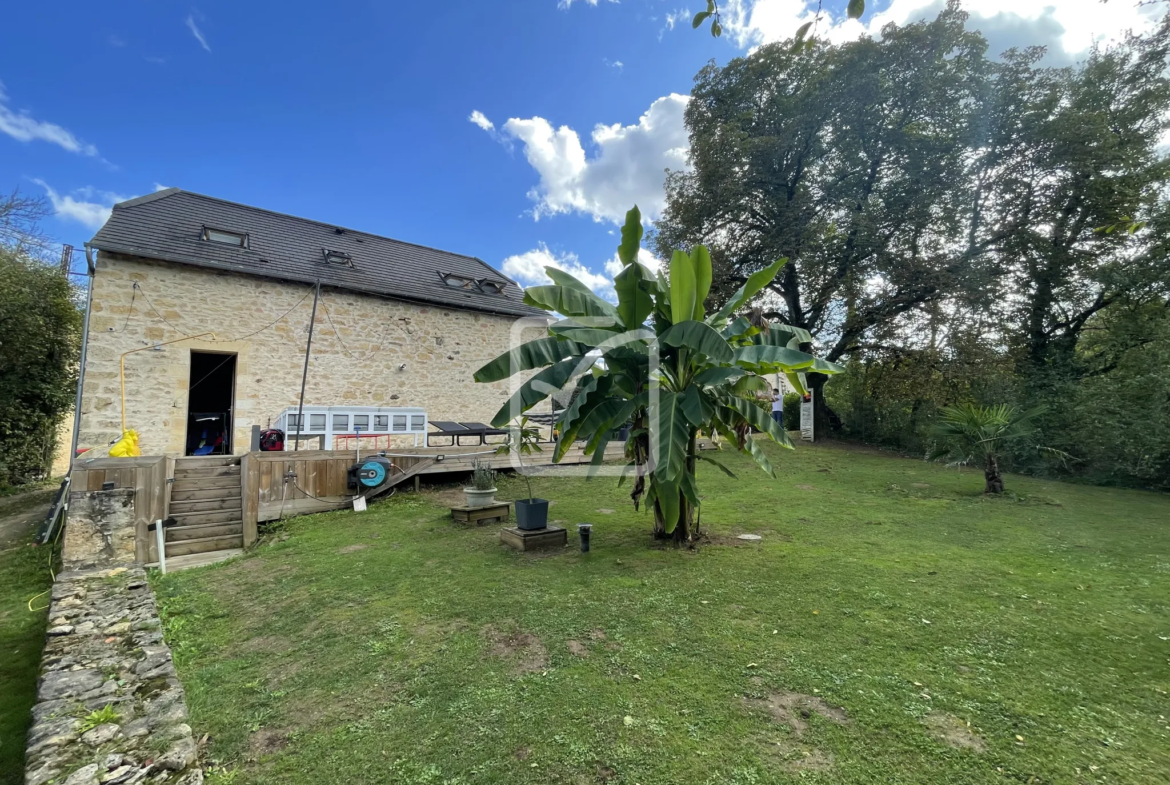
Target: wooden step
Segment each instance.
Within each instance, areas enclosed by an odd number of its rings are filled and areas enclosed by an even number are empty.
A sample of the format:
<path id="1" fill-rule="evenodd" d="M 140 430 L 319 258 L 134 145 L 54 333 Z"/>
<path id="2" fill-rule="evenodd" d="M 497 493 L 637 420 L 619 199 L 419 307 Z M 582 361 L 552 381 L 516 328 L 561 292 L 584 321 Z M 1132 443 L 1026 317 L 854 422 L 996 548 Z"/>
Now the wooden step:
<path id="1" fill-rule="evenodd" d="M 168 557 L 179 556 L 229 549 L 241 549 L 243 545 L 243 537 L 242 533 L 238 535 L 214 536 L 176 541 L 166 545 L 166 553 Z"/>
<path id="2" fill-rule="evenodd" d="M 184 479 L 176 478 L 172 488 L 172 500 L 174 492 L 234 489 L 238 491 L 241 487 L 241 477 L 220 477 Z"/>
<path id="3" fill-rule="evenodd" d="M 240 465 L 226 466 L 218 466 L 186 468 L 176 464 L 175 471 L 175 480 L 184 479 L 231 477 L 239 477 L 241 472 Z"/>
<path id="4" fill-rule="evenodd" d="M 243 555 L 243 549 L 236 549 L 210 551 L 203 553 L 180 556 L 167 559 L 167 570 L 170 572 L 211 565 L 232 558 Z"/>
<path id="5" fill-rule="evenodd" d="M 165 531 L 167 543 L 171 542 L 212 537 L 218 537 L 242 535 L 242 522 L 234 522 L 232 523 L 220 523 L 200 525 L 166 527 Z"/>
<path id="6" fill-rule="evenodd" d="M 187 456 L 189 457 L 176 458 L 176 469 L 185 468 L 205 468 L 210 467 L 240 465 L 240 456 Z"/>
<path id="7" fill-rule="evenodd" d="M 177 489 L 172 485 L 171 499 L 172 505 L 182 502 L 214 500 L 232 497 L 239 498 L 241 487 L 239 483 L 222 484 L 218 487 L 206 488 L 202 482 L 186 481 L 198 485 L 193 489 Z"/>
<path id="8" fill-rule="evenodd" d="M 170 511 L 172 515 L 181 513 L 204 512 L 219 510 L 240 510 L 242 506 L 242 501 L 239 491 L 232 495 L 217 498 L 198 500 L 174 500 L 173 495 L 170 507 Z"/>
<path id="9" fill-rule="evenodd" d="M 241 509 L 223 510 L 200 512 L 179 512 L 171 511 L 171 517 L 178 521 L 178 525 L 195 525 L 209 523 L 232 522 L 242 520 Z"/>

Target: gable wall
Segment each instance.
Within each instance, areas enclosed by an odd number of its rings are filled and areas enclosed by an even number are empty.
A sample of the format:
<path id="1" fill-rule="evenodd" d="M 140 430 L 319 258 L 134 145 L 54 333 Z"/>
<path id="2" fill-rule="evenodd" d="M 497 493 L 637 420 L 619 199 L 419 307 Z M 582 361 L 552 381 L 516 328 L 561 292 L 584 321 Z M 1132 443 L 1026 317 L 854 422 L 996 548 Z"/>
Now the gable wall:
<path id="1" fill-rule="evenodd" d="M 210 331 L 215 335 L 143 351 L 126 356 L 127 427 L 138 430 L 143 455 L 184 454 L 191 350 L 237 353 L 237 364 L 233 450 L 238 454 L 248 451 L 252 424 L 266 427 L 285 407 L 297 405 L 312 303 L 312 287 L 104 253 L 97 261 L 83 394 L 79 446 L 101 448 L 120 435 L 119 357 L 123 352 Z M 424 406 L 429 419 L 488 422 L 512 392 L 510 381 L 478 385 L 471 380 L 475 369 L 508 349 L 515 318 L 413 304 L 322 287 L 305 396 L 305 405 Z M 538 337 L 530 328 L 522 340 Z M 279 322 L 262 330 L 291 309 Z"/>

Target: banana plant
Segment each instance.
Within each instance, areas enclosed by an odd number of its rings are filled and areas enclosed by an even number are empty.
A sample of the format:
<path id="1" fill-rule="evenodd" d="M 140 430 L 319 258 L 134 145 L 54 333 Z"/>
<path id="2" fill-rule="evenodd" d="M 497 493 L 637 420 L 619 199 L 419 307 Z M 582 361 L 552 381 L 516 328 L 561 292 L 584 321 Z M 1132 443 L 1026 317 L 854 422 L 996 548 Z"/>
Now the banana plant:
<path id="1" fill-rule="evenodd" d="M 552 453 L 557 463 L 574 442 L 585 441 L 585 453 L 592 456 L 591 474 L 600 465 L 616 428 L 631 425 L 625 445 L 626 464 L 618 484 L 633 476 L 632 498 L 636 510 L 643 501 L 653 510 L 655 537 L 687 543 L 699 535 L 695 513 L 702 500 L 695 473 L 698 461 L 710 462 L 731 477 L 735 475 L 714 457 L 697 451 L 699 436 L 715 437 L 752 457 L 767 474 L 775 474 L 759 442 L 761 437 L 792 448 L 787 434 L 754 399 L 771 388 L 765 377 L 782 372 L 802 392 L 805 372 L 832 374 L 844 369 L 797 348 L 812 341 L 806 330 L 767 322 L 747 304 L 781 271 L 785 258 L 754 274 L 712 314 L 704 309 L 712 281 L 711 257 L 705 245 L 673 252 L 667 274 L 653 272 L 637 260 L 643 232 L 640 212 L 636 206 L 626 216 L 617 253 L 624 267 L 614 278 L 616 304 L 603 299 L 570 274 L 551 267 L 545 269 L 553 284 L 526 288 L 524 302 L 551 313 L 546 335 L 514 348 L 477 370 L 474 380 L 489 384 L 521 373 L 528 376 L 493 419 L 494 427 L 502 427 L 552 394 L 566 404 L 557 421 L 559 436 Z"/>

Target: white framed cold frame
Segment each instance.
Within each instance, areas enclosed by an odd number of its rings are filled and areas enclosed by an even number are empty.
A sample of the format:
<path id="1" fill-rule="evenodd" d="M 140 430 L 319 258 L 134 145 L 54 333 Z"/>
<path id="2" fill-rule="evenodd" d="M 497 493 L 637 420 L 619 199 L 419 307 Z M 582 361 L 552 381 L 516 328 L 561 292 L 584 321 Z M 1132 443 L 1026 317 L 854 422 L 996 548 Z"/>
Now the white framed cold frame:
<path id="1" fill-rule="evenodd" d="M 414 446 L 419 446 L 420 440 L 427 433 L 427 418 L 425 409 L 416 407 L 307 406 L 303 407 L 303 420 L 300 437 L 323 437 L 323 449 L 332 449 L 334 438 L 340 436 L 356 436 L 355 428 L 360 428 L 361 436 L 398 435 L 409 435 L 414 437 Z M 293 441 L 297 432 L 297 406 L 282 410 L 272 426 L 283 431 L 287 442 Z"/>

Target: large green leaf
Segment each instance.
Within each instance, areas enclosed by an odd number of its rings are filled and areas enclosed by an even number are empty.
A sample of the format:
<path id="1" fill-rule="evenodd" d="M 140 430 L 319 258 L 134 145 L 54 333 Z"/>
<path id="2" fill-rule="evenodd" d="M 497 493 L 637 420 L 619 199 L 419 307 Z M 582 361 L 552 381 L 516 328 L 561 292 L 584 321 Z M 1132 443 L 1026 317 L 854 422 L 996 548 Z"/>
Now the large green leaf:
<path id="1" fill-rule="evenodd" d="M 829 375 L 845 372 L 845 368 L 843 365 L 817 357 L 813 357 L 813 365 L 806 369 L 806 372 L 814 372 Z"/>
<path id="2" fill-rule="evenodd" d="M 494 427 L 500 428 L 537 403 L 563 387 L 574 375 L 588 371 L 595 359 L 570 357 L 544 369 L 525 382 L 501 408 L 493 418 L 492 423 Z"/>
<path id="3" fill-rule="evenodd" d="M 600 432 L 601 437 L 594 446 L 594 450 L 587 473 L 586 480 L 591 480 L 597 473 L 604 460 L 609 441 L 611 441 L 610 436 L 611 430 L 607 430 Z"/>
<path id="4" fill-rule="evenodd" d="M 714 409 L 711 403 L 707 401 L 696 385 L 687 387 L 680 395 L 680 400 L 683 413 L 690 424 L 696 428 L 704 428 L 713 414 Z"/>
<path id="5" fill-rule="evenodd" d="M 696 279 L 694 265 L 690 257 L 684 252 L 680 250 L 675 250 L 670 265 L 670 288 L 671 322 L 677 324 L 692 318 L 694 312 L 696 299 Z"/>
<path id="6" fill-rule="evenodd" d="M 712 266 L 710 254 L 706 246 L 700 244 L 693 248 L 690 255 L 695 275 L 696 289 L 696 301 L 692 319 L 701 320 L 705 315 L 704 303 L 710 290 L 712 282 Z"/>
<path id="7" fill-rule="evenodd" d="M 585 400 L 578 397 L 569 408 L 562 416 L 559 440 L 554 447 L 553 461 L 558 463 L 573 443 L 583 436 L 586 438 L 593 433 L 594 426 L 590 418 L 593 412 L 604 407 L 613 407 L 624 399 L 609 397 L 613 386 L 611 377 L 605 376 L 596 380 L 597 386 L 595 390 L 591 391 Z"/>
<path id="8" fill-rule="evenodd" d="M 713 465 L 720 469 L 723 473 L 732 478 L 738 479 L 737 475 L 721 462 L 711 457 L 701 453 L 697 455 L 697 459 L 704 461 Z"/>
<path id="9" fill-rule="evenodd" d="M 722 385 L 744 376 L 748 372 L 738 367 L 715 367 L 708 368 L 695 375 L 693 382 L 700 385 L 707 386 L 715 386 Z"/>
<path id="10" fill-rule="evenodd" d="M 556 285 L 528 287 L 524 294 L 524 302 L 535 307 L 573 317 L 585 316 L 592 317 L 610 317 L 616 325 L 619 319 L 616 307 L 587 289 L 583 290 L 574 286 Z"/>
<path id="11" fill-rule="evenodd" d="M 764 377 L 756 375 L 747 375 L 737 380 L 730 388 L 732 393 L 739 397 L 748 397 L 757 393 L 771 390 L 771 386 Z"/>
<path id="12" fill-rule="evenodd" d="M 656 405 L 652 398 L 649 414 L 651 424 L 650 443 L 655 475 L 666 482 L 675 482 L 680 474 L 685 470 L 686 456 L 689 446 L 691 426 L 682 410 L 682 402 L 680 394 L 663 390 L 659 392 Z"/>
<path id="13" fill-rule="evenodd" d="M 546 366 L 572 356 L 583 355 L 586 350 L 578 344 L 572 341 L 550 337 L 535 340 L 516 347 L 486 364 L 476 371 L 473 377 L 476 382 L 493 382 L 505 379 L 519 372 Z"/>
<path id="14" fill-rule="evenodd" d="M 664 521 L 664 529 L 667 534 L 672 533 L 676 527 L 680 511 L 680 495 L 677 481 L 668 481 L 658 478 L 654 473 L 651 482 L 655 496 L 654 500 L 658 505 Z"/>
<path id="15" fill-rule="evenodd" d="M 750 337 L 755 335 L 760 332 L 760 328 L 753 325 L 749 319 L 741 316 L 733 320 L 725 327 L 721 330 L 721 334 L 728 339 L 739 337 Z"/>
<path id="16" fill-rule="evenodd" d="M 757 333 L 752 338 L 752 343 L 799 348 L 799 343 L 812 343 L 812 336 L 808 331 L 800 328 L 787 325 L 771 324 L 769 330 Z M 796 345 L 792 345 L 792 341 L 796 341 Z"/>
<path id="17" fill-rule="evenodd" d="M 587 445 L 600 430 L 604 430 L 606 426 L 621 415 L 623 422 L 632 414 L 635 407 L 632 401 L 616 398 L 607 398 L 588 408 L 578 424 L 567 433 L 562 434 L 562 442 L 558 443 L 555 460 L 559 461 L 573 441 L 583 439 L 587 440 Z"/>
<path id="18" fill-rule="evenodd" d="M 639 209 L 636 205 L 627 212 L 625 222 L 621 229 L 621 241 L 618 247 L 618 256 L 623 265 L 630 265 L 636 262 L 641 240 L 643 236 L 643 228 Z"/>
<path id="19" fill-rule="evenodd" d="M 700 321 L 689 320 L 675 323 L 661 335 L 660 341 L 666 345 L 676 347 L 685 346 L 706 356 L 717 362 L 731 362 L 733 358 L 733 350 L 726 340 L 714 329 Z"/>
<path id="20" fill-rule="evenodd" d="M 772 440 L 785 447 L 792 448 L 792 444 L 785 430 L 771 417 L 771 412 L 743 399 L 731 397 L 726 397 L 723 401 L 726 406 L 734 411 L 746 422 L 757 430 L 769 436 Z"/>
<path id="21" fill-rule="evenodd" d="M 588 286 L 572 275 L 558 268 L 549 266 L 545 268 L 546 273 L 553 281 L 557 285 L 570 287 L 587 292 L 591 291 Z"/>
<path id="22" fill-rule="evenodd" d="M 634 412 L 636 405 L 634 401 L 623 401 L 620 406 L 605 413 L 587 442 L 585 450 L 585 454 L 592 454 L 603 440 L 608 441 L 607 435 L 613 430 L 619 428 L 627 422 Z M 595 411 L 601 411 L 602 407 Z"/>
<path id="23" fill-rule="evenodd" d="M 744 439 L 744 445 L 741 451 L 752 457 L 760 468 L 770 476 L 775 477 L 774 470 L 766 454 L 748 434 Z M 720 417 L 714 421 L 717 429 L 723 438 L 738 447 L 738 436 L 729 424 L 735 420 L 735 412 L 724 408 L 720 409 Z"/>
<path id="24" fill-rule="evenodd" d="M 695 476 L 689 472 L 684 472 L 679 479 L 679 487 L 682 494 L 694 509 L 701 506 L 701 500 L 698 494 L 698 489 Z"/>
<path id="25" fill-rule="evenodd" d="M 615 292 L 618 298 L 618 314 L 623 324 L 628 330 L 641 326 L 654 309 L 653 299 L 643 282 L 648 281 L 653 282 L 653 276 L 636 260 L 630 263 L 614 277 Z"/>
<path id="26" fill-rule="evenodd" d="M 784 374 L 795 391 L 802 396 L 808 393 L 805 376 L 803 373 L 789 371 Z"/>
<path id="27" fill-rule="evenodd" d="M 748 301 L 772 281 L 787 261 L 786 257 L 782 258 L 771 265 L 751 275 L 741 288 L 731 297 L 718 313 L 708 319 L 708 323 L 718 327 Z"/>
<path id="28" fill-rule="evenodd" d="M 813 365 L 815 359 L 812 355 L 790 348 L 779 346 L 753 344 L 735 350 L 734 362 L 738 365 L 756 367 L 778 368 L 783 370 L 804 369 Z"/>
<path id="29" fill-rule="evenodd" d="M 586 347 L 592 348 L 611 340 L 618 334 L 613 331 L 589 327 L 563 327 L 558 330 L 557 334 Z"/>
<path id="30" fill-rule="evenodd" d="M 557 420 L 557 430 L 563 434 L 579 422 L 582 415 L 582 410 L 592 399 L 595 403 L 599 401 L 612 384 L 611 377 L 597 377 L 590 374 L 578 380 L 577 388 L 569 405 L 561 413 Z M 601 388 L 599 396 L 593 396 L 600 386 Z"/>

